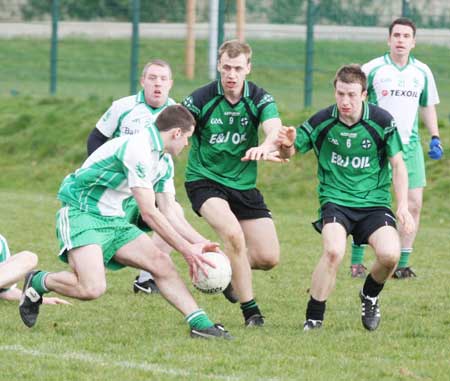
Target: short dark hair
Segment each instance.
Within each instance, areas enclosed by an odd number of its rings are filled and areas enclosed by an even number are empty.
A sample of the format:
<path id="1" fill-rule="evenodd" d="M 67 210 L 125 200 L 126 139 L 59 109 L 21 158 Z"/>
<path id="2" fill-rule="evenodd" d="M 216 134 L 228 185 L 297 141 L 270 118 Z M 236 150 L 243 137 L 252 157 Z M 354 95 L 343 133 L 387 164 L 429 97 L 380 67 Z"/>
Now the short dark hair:
<path id="1" fill-rule="evenodd" d="M 250 63 L 252 54 L 252 50 L 250 46 L 246 43 L 242 42 L 238 40 L 230 40 L 223 43 L 218 50 L 218 60 L 220 61 L 222 55 L 226 52 L 230 58 L 237 58 L 241 53 L 245 55 L 247 59 L 247 63 Z"/>
<path id="2" fill-rule="evenodd" d="M 395 19 L 390 25 L 389 28 L 389 36 L 391 36 L 392 32 L 393 29 L 395 25 L 403 25 L 411 27 L 413 31 L 413 37 L 415 37 L 416 33 L 416 26 L 414 22 L 410 19 L 405 17 Z"/>
<path id="3" fill-rule="evenodd" d="M 188 109 L 181 105 L 176 104 L 166 107 L 158 116 L 155 122 L 155 124 L 159 131 L 168 131 L 174 128 L 180 128 L 183 133 L 188 132 L 192 127 L 196 125 L 196 121 Z"/>
<path id="4" fill-rule="evenodd" d="M 360 65 L 356 64 L 343 65 L 345 66 L 340 67 L 336 73 L 335 78 L 333 84 L 336 89 L 337 80 L 347 84 L 354 83 L 359 83 L 362 87 L 362 91 L 365 91 L 367 88 L 367 81 L 365 73 L 362 70 Z"/>

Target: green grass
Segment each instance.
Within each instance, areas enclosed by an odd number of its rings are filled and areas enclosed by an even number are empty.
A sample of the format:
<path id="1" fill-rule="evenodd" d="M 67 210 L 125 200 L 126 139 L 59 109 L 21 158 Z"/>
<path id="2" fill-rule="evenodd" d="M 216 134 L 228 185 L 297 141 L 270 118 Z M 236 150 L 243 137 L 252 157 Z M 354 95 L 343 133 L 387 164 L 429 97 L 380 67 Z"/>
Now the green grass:
<path id="1" fill-rule="evenodd" d="M 111 99 L 124 96 L 129 90 L 129 77 L 130 45 L 129 40 L 93 40 L 63 39 L 58 46 L 58 95 L 81 98 L 93 95 Z M 262 41 L 250 41 L 253 49 L 253 69 L 250 79 L 271 92 L 277 100 L 281 109 L 294 118 L 303 107 L 305 50 L 305 41 L 288 40 Z M 49 91 L 50 71 L 49 67 L 50 41 L 33 39 L 11 39 L 1 41 L 0 60 L 2 64 L 0 68 L 0 95 L 15 94 L 45 96 Z M 382 54 L 388 49 L 385 43 L 338 41 L 316 41 L 314 48 L 314 79 L 313 108 L 324 107 L 333 101 L 332 80 L 337 69 L 341 65 L 353 62 L 362 63 Z M 139 71 L 149 59 L 157 57 L 165 59 L 173 65 L 175 84 L 172 94 L 179 101 L 195 88 L 207 82 L 208 64 L 207 42 L 202 40 L 196 42 L 196 61 L 195 80 L 187 80 L 184 74 L 185 42 L 180 40 L 164 40 L 142 39 L 139 48 L 140 54 Z M 415 56 L 429 65 L 433 71 L 437 81 L 442 103 L 438 110 L 442 118 L 448 120 L 450 111 L 450 77 L 448 69 L 450 58 L 450 48 L 420 44 L 414 51 Z"/>
<path id="2" fill-rule="evenodd" d="M 223 297 L 200 294 L 191 287 L 194 296 L 213 319 L 224 323 L 236 338 L 233 342 L 207 342 L 190 340 L 184 319 L 159 296 L 134 295 L 130 288 L 137 271 L 129 269 L 107 274 L 108 292 L 98 300 L 90 302 L 73 301 L 73 306 L 43 306 L 36 328 L 28 329 L 21 323 L 15 303 L 1 302 L 0 380 L 246 380 L 446 380 L 450 371 L 448 292 L 450 242 L 448 238 L 450 208 L 447 197 L 450 181 L 450 160 L 447 154 L 441 162 L 426 160 L 428 177 L 422 223 L 411 262 L 420 277 L 411 281 L 389 281 L 383 293 L 381 303 L 383 318 L 380 329 L 372 333 L 365 331 L 360 322 L 358 292 L 363 282 L 348 277 L 349 258 L 345 258 L 338 276 L 336 290 L 328 300 L 324 330 L 305 335 L 301 330 L 312 272 L 320 254 L 321 241 L 310 225 L 317 210 L 315 159 L 311 154 L 296 157 L 286 166 L 264 163 L 260 167 L 259 186 L 273 212 L 282 248 L 281 265 L 269 272 L 253 272 L 256 297 L 267 319 L 267 326 L 260 330 L 245 330 L 238 306 L 229 304 Z M 11 97 L 3 94 L 0 112 L 0 233 L 6 236 L 13 251 L 29 249 L 39 254 L 40 268 L 57 271 L 68 268 L 55 257 L 58 250 L 55 236 L 54 217 L 59 205 L 54 196 L 65 175 L 79 166 L 85 157 L 86 137 L 113 98 L 127 94 L 127 42 L 93 42 L 64 40 L 60 48 L 65 51 L 67 69 L 61 80 L 61 97 L 43 97 L 47 87 L 45 46 L 25 40 L 2 41 L 1 55 L 8 55 L 1 69 L 2 91 L 14 85 L 22 95 Z M 300 123 L 310 112 L 301 110 L 301 99 L 303 47 L 301 43 L 255 43 L 255 79 L 281 100 L 282 117 L 289 123 Z M 316 46 L 317 54 L 330 54 L 334 61 L 323 59 L 316 72 L 318 87 L 315 103 L 331 102 L 329 82 L 337 64 L 365 59 L 384 48 L 380 45 L 323 42 Z M 210 228 L 190 210 L 182 184 L 186 154 L 177 159 L 177 197 L 196 228 L 209 237 L 216 238 Z M 182 62 L 183 43 L 177 41 L 149 45 L 140 51 L 165 52 L 170 61 Z M 439 67 L 441 97 L 450 92 L 442 57 L 424 47 L 422 52 Z M 204 76 L 191 83 L 182 78 L 180 65 L 175 65 L 177 99 L 205 81 Z M 450 147 L 449 122 L 441 116 L 443 147 Z M 173 254 L 174 261 L 188 283 L 187 268 L 179 254 Z M 92 58 L 84 64 L 82 59 L 89 50 Z M 368 251 L 365 264 L 370 264 L 374 256 Z M 198 50 L 206 54 L 205 47 L 201 45 Z M 349 57 L 342 53 L 344 46 Z"/>

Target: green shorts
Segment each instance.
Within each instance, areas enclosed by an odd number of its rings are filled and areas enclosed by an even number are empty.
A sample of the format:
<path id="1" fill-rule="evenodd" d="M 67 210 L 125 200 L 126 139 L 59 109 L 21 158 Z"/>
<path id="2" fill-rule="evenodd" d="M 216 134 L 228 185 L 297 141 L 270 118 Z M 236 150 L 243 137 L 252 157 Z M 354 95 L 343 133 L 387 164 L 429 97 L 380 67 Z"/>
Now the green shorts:
<path id="1" fill-rule="evenodd" d="M 414 142 L 406 146 L 406 152 L 403 152 L 403 157 L 408 173 L 408 188 L 411 189 L 417 188 L 421 188 L 426 186 L 426 179 L 424 158 L 422 146 L 421 146 L 420 142 Z"/>
<path id="2" fill-rule="evenodd" d="M 76 208 L 65 206 L 58 211 L 56 217 L 56 232 L 59 243 L 60 251 L 59 255 L 60 259 L 67 263 L 68 261 L 67 255 L 70 250 L 75 248 L 93 244 L 99 245 L 102 249 L 105 266 L 113 271 L 126 267 L 112 259 L 118 249 L 145 233 L 124 218 L 120 217 L 106 217 L 81 211 Z"/>

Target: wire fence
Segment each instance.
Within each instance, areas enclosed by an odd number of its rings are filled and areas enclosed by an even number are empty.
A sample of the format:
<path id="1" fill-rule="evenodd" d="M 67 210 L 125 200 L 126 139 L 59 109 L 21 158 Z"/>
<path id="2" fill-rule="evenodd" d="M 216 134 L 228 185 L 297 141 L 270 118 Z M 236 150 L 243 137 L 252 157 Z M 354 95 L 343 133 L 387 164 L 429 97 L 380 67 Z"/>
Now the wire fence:
<path id="1" fill-rule="evenodd" d="M 195 1 L 196 33 L 195 80 L 187 80 L 185 70 L 186 0 L 140 0 L 138 54 L 133 63 L 131 38 L 134 0 L 0 0 L 0 36 L 3 40 L 0 52 L 0 95 L 30 94 L 44 96 L 52 92 L 62 96 L 100 96 L 117 97 L 126 95 L 130 89 L 130 78 L 134 75 L 136 80 L 140 70 L 149 59 L 159 57 L 166 59 L 173 65 L 176 82 L 173 92 L 176 98 L 181 99 L 193 89 L 207 81 L 208 29 L 209 0 Z M 363 63 L 386 50 L 387 27 L 392 20 L 404 14 L 409 15 L 419 26 L 417 56 L 431 67 L 437 78 L 440 93 L 444 103 L 444 114 L 448 114 L 450 94 L 450 77 L 448 66 L 450 59 L 450 2 L 446 0 L 346 0 L 252 0 L 245 3 L 245 38 L 250 41 L 255 52 L 252 79 L 267 88 L 289 109 L 300 110 L 309 102 L 303 89 L 311 87 L 311 106 L 320 106 L 331 100 L 329 84 L 338 65 L 351 62 Z M 236 31 L 236 0 L 221 0 L 225 24 L 225 38 L 234 38 Z M 307 25 L 314 26 L 314 44 L 307 56 Z M 57 4 L 57 35 L 52 37 L 52 5 Z M 308 2 L 314 6 L 308 20 Z M 310 58 L 310 69 L 304 68 Z M 137 66 L 134 73 L 130 69 Z"/>
<path id="2" fill-rule="evenodd" d="M 397 16 L 405 13 L 416 21 L 418 28 L 449 28 L 450 22 L 450 2 L 445 0 L 315 0 L 317 23 L 331 25 L 371 26 L 386 26 Z M 131 0 L 92 0 L 88 1 L 72 0 L 60 0 L 60 16 L 62 21 L 93 21 L 97 20 L 120 21 L 129 21 L 132 16 Z M 307 0 L 253 0 L 246 3 L 246 20 L 250 23 L 290 24 L 306 24 L 306 14 Z M 49 19 L 51 13 L 49 0 L 0 0 L 0 21 L 40 21 Z M 141 0 L 141 22 L 184 23 L 186 14 L 186 0 Z M 196 18 L 198 22 L 208 22 L 209 0 L 196 0 Z M 225 21 L 230 22 L 236 21 L 236 0 L 222 0 L 225 14 Z"/>

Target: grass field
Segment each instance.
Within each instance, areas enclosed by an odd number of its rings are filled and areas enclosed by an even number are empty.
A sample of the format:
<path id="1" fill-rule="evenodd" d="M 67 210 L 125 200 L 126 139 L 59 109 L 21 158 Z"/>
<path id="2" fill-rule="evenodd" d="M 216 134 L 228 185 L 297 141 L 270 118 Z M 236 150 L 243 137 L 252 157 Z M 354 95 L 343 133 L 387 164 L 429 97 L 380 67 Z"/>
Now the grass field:
<path id="1" fill-rule="evenodd" d="M 129 90 L 129 76 L 130 44 L 128 40 L 86 40 L 64 39 L 58 45 L 58 95 L 80 98 L 85 98 L 89 96 L 115 98 L 124 96 Z M 305 48 L 304 41 L 288 40 L 262 41 L 250 41 L 253 49 L 253 67 L 250 79 L 271 92 L 275 97 L 284 113 L 294 117 L 303 107 Z M 0 70 L 0 95 L 19 94 L 44 96 L 48 94 L 50 71 L 49 66 L 50 44 L 47 40 L 24 39 L 1 40 L 0 59 L 2 63 Z M 335 72 L 340 65 L 351 63 L 363 63 L 384 53 L 387 49 L 385 42 L 375 43 L 371 42 L 363 43 L 347 41 L 316 41 L 314 48 L 314 79 L 313 108 L 324 107 L 334 100 L 330 88 Z M 207 74 L 208 53 L 206 41 L 197 41 L 195 80 L 187 80 L 184 75 L 185 42 L 180 40 L 161 41 L 142 38 L 140 45 L 140 70 L 149 59 L 157 57 L 165 59 L 173 65 L 175 84 L 172 96 L 179 101 L 197 87 L 208 81 Z M 443 119 L 449 120 L 450 106 L 450 76 L 448 65 L 450 58 L 450 48 L 419 44 L 414 53 L 417 58 L 426 62 L 432 69 L 437 81 L 442 102 L 439 112 Z"/>
<path id="2" fill-rule="evenodd" d="M 236 338 L 233 342 L 208 342 L 191 340 L 182 317 L 159 296 L 134 295 L 130 288 L 137 271 L 129 269 L 107 274 L 108 292 L 101 299 L 87 303 L 73 300 L 73 306 L 43 306 L 36 328 L 28 329 L 21 323 L 15 303 L 0 302 L 2 333 L 0 337 L 0 380 L 119 380 L 448 380 L 450 372 L 450 317 L 448 308 L 450 269 L 448 265 L 450 210 L 447 200 L 450 183 L 450 160 L 447 155 L 440 163 L 426 159 L 428 178 L 422 224 L 411 261 L 419 276 L 411 281 L 390 281 L 383 292 L 381 302 L 383 318 L 379 329 L 371 334 L 361 327 L 358 293 L 363 281 L 350 279 L 348 272 L 349 258 L 345 258 L 339 273 L 336 289 L 328 301 L 324 329 L 306 334 L 301 331 L 311 274 L 320 254 L 320 237 L 309 224 L 317 215 L 315 160 L 310 153 L 286 165 L 263 164 L 260 168 L 259 186 L 273 212 L 281 243 L 282 257 L 280 265 L 270 272 L 254 272 L 255 293 L 267 321 L 264 329 L 245 329 L 238 306 L 229 304 L 222 296 L 203 295 L 191 288 L 196 298 L 214 320 L 222 322 Z M 25 40 L 2 41 L 1 53 L 9 58 L 0 70 L 3 89 L 17 87 L 20 94 L 14 98 L 3 94 L 0 112 L 0 233 L 7 237 L 13 252 L 28 248 L 40 255 L 40 268 L 56 271 L 66 268 L 56 257 L 57 247 L 53 217 L 59 206 L 55 195 L 62 178 L 84 161 L 86 137 L 113 98 L 127 94 L 127 47 L 126 43 L 94 42 L 64 41 L 68 67 L 72 68 L 61 81 L 62 97 L 44 97 L 47 79 L 39 63 L 49 53 L 38 44 Z M 302 69 L 286 52 L 294 52 L 297 45 L 270 44 L 266 46 L 255 44 L 255 79 L 281 98 L 282 117 L 291 123 L 301 122 L 308 113 L 301 110 Z M 329 82 L 336 63 L 356 62 L 384 49 L 382 45 L 364 45 L 345 43 L 321 43 L 316 49 L 333 55 L 333 62 L 323 59 L 317 74 L 318 93 L 315 97 L 317 105 L 331 101 Z M 442 78 L 439 82 L 443 104 L 440 113 L 444 148 L 450 147 L 448 114 L 450 89 L 447 65 L 435 54 L 425 61 L 434 61 Z M 190 210 L 182 185 L 186 154 L 177 159 L 177 197 L 185 209 L 189 220 L 205 235 L 215 238 L 209 227 Z M 179 98 L 207 79 L 201 77 L 193 83 L 183 80 L 177 65 L 175 95 Z M 182 63 L 182 43 L 166 42 L 167 59 Z M 270 67 L 280 59 L 263 55 L 265 51 L 282 55 L 285 71 Z M 172 256 L 187 283 L 187 268 L 178 253 Z M 83 60 L 88 50 L 93 53 L 93 69 Z M 148 42 L 157 52 L 163 51 L 164 44 Z M 366 255 L 367 265 L 374 259 L 370 250 Z M 343 55 L 339 47 L 347 46 L 348 57 Z M 110 57 L 110 65 L 98 57 Z M 120 78 L 120 67 L 125 74 Z"/>

